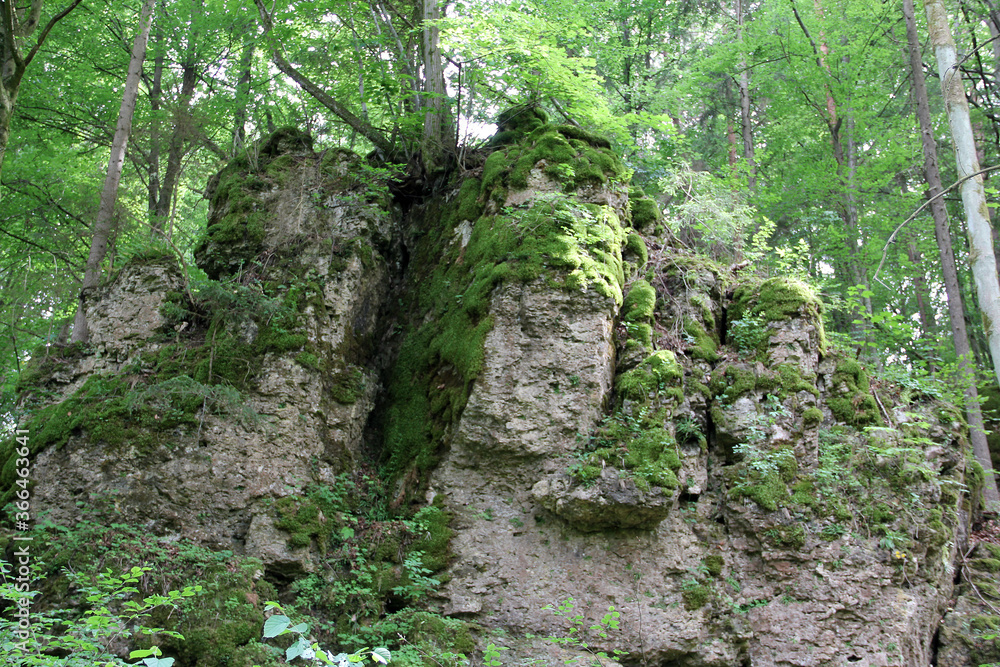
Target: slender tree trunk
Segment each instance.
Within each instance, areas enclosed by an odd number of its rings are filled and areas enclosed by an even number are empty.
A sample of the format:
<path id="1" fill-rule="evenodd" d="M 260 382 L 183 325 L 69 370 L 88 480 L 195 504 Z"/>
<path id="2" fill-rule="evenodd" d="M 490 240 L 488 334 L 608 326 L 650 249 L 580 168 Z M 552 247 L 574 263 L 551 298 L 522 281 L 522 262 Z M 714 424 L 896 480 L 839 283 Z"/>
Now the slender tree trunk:
<path id="1" fill-rule="evenodd" d="M 236 155 L 242 152 L 245 142 L 252 74 L 253 57 L 256 44 L 256 35 L 247 27 L 239 63 L 240 73 L 236 91 L 236 106 L 234 112 L 234 123 L 232 141 L 232 154 Z"/>
<path id="2" fill-rule="evenodd" d="M 917 106 L 917 115 L 920 123 L 925 167 L 930 196 L 934 198 L 930 206 L 935 222 L 935 234 L 940 252 L 953 339 L 960 366 L 960 374 L 966 401 L 966 411 L 974 455 L 987 472 L 985 482 L 984 495 L 987 507 L 996 508 L 1000 501 L 991 461 L 977 390 L 974 365 L 967 331 L 957 268 L 952 247 L 946 209 L 943 199 L 938 196 L 943 190 L 938 169 L 936 147 L 934 140 L 915 19 L 913 0 L 903 0 L 904 16 L 906 22 L 911 74 Z M 965 106 L 967 133 L 971 139 L 971 127 L 968 123 L 965 100 L 958 77 L 950 77 L 950 70 L 954 64 L 954 48 L 944 8 L 940 6 L 940 0 L 930 0 L 926 5 L 928 22 L 938 59 L 938 65 L 951 120 L 953 105 Z M 958 155 L 960 177 L 978 170 L 978 164 L 968 173 L 962 173 L 963 155 Z M 994 294 L 998 292 L 994 259 L 992 281 Z M 954 83 L 958 84 L 960 103 L 955 102 Z M 957 152 L 959 143 L 956 136 L 955 143 Z M 982 223 L 989 227 L 988 221 L 981 219 Z M 992 260 L 992 244 L 988 250 Z M 951 58 L 947 55 L 951 43 Z M 963 202 L 966 197 L 963 183 Z M 978 181 L 980 193 L 983 185 Z M 965 183 L 973 183 L 973 178 Z"/>
<path id="3" fill-rule="evenodd" d="M 932 338 L 934 333 L 934 315 L 929 303 L 927 286 L 922 267 L 922 254 L 919 250 L 915 241 L 911 238 L 906 241 L 906 250 L 908 258 L 915 268 L 915 272 L 912 278 L 914 291 L 917 304 L 917 310 L 924 338 Z"/>
<path id="4" fill-rule="evenodd" d="M 160 187 L 160 140 L 162 120 L 160 114 L 162 106 L 162 75 L 164 63 L 164 53 L 165 47 L 162 32 L 158 26 L 156 31 L 152 33 L 152 41 L 154 53 L 152 81 L 147 82 L 151 113 L 150 146 L 148 161 L 149 174 L 147 186 L 147 210 L 151 230 L 155 236 L 156 224 L 156 213 Z M 161 16 L 166 14 L 161 0 L 160 9 Z"/>
<path id="5" fill-rule="evenodd" d="M 844 127 L 845 118 L 840 115 L 838 103 L 828 82 L 824 84 L 825 101 L 824 120 L 830 133 L 833 156 L 837 166 L 836 176 L 841 188 L 841 201 L 837 211 L 844 224 L 848 255 L 847 274 L 853 285 L 867 286 L 867 273 L 860 246 L 861 242 L 856 197 L 856 148 L 853 140 L 854 118 L 849 105 L 846 114 L 847 128 Z M 797 22 L 810 43 L 818 66 L 825 74 L 830 75 L 830 68 L 827 59 L 832 52 L 821 29 L 818 43 L 812 36 L 799 13 L 795 1 L 791 0 L 791 6 Z M 868 317 L 873 313 L 870 297 L 863 296 L 861 305 Z M 814 7 L 821 22 L 826 18 L 821 0 L 814 0 Z M 866 334 L 852 324 L 855 335 L 860 336 Z M 851 319 L 857 321 L 862 313 L 853 313 Z"/>
<path id="6" fill-rule="evenodd" d="M 145 58 L 147 42 L 152 20 L 152 12 L 155 0 L 144 0 L 139 20 L 139 29 L 134 42 L 120 110 L 110 156 L 106 178 L 93 231 L 90 252 L 88 258 L 72 335 L 71 342 L 86 342 L 90 336 L 84 305 L 86 293 L 98 285 L 100 275 L 100 266 L 106 254 L 108 241 L 112 231 L 113 214 L 126 153 L 127 144 L 131 129 L 134 110 L 137 99 L 142 65 Z"/>
<path id="7" fill-rule="evenodd" d="M 756 191 L 757 170 L 753 132 L 751 108 L 750 81 L 750 68 L 743 50 L 745 19 L 746 19 L 742 0 L 735 0 L 735 8 L 737 20 L 737 40 L 740 51 L 738 84 L 740 101 L 740 111 L 743 147 L 743 157 L 747 164 L 748 176 L 748 187 L 751 193 Z"/>
<path id="8" fill-rule="evenodd" d="M 385 134 L 355 114 L 344 104 L 334 98 L 296 68 L 286 59 L 276 42 L 272 42 L 272 60 L 278 69 L 297 83 L 308 93 L 354 130 L 367 139 L 387 158 L 393 157 L 395 147 Z M 272 19 L 262 0 L 254 0 L 260 15 L 265 37 L 269 34 L 273 26 Z M 274 126 L 269 117 L 268 122 L 269 126 Z"/>

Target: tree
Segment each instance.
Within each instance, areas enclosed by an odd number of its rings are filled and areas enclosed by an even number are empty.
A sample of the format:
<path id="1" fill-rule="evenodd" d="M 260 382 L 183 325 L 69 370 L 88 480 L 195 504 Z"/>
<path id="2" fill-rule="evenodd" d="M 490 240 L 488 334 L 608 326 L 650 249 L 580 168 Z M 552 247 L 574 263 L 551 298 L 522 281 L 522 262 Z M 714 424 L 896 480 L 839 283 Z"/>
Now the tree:
<path id="1" fill-rule="evenodd" d="M 25 72 L 54 26 L 80 4 L 83 0 L 74 0 L 64 9 L 50 19 L 27 54 L 23 54 L 22 41 L 34 32 L 40 24 L 44 0 L 33 0 L 27 10 L 18 7 L 14 0 L 0 0 L 0 167 L 1 169 L 9 138 L 11 121 L 20 88 Z"/>
<path id="2" fill-rule="evenodd" d="M 913 0 L 903 0 L 903 12 L 906 25 L 912 84 L 921 134 L 924 159 L 924 172 L 927 179 L 931 210 L 935 225 L 935 235 L 939 249 L 953 342 L 959 362 L 959 372 L 965 398 L 965 405 L 974 455 L 986 471 L 985 489 L 987 504 L 995 504 L 999 499 L 977 389 L 975 368 L 965 324 L 965 316 L 955 259 L 950 236 L 947 211 L 943 199 L 943 188 L 938 167 L 937 154 L 932 125 L 915 18 Z"/>
<path id="3" fill-rule="evenodd" d="M 144 0 L 139 19 L 139 27 L 133 46 L 118 119 L 96 221 L 94 225 L 90 251 L 87 261 L 71 341 L 76 342 L 87 342 L 89 334 L 85 310 L 85 300 L 88 292 L 99 284 L 101 263 L 106 255 L 108 242 L 112 229 L 115 205 L 125 159 L 126 149 L 131 130 L 134 111 L 138 94 L 141 71 L 145 56 L 155 0 Z"/>

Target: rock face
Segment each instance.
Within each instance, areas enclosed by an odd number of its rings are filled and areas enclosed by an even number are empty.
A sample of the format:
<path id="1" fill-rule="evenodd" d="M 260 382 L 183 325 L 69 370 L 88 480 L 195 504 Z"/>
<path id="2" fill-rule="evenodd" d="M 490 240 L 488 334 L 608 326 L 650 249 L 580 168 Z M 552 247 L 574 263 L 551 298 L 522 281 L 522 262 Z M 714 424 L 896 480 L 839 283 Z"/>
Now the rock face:
<path id="1" fill-rule="evenodd" d="M 357 157 L 335 152 L 317 156 L 301 141 L 283 140 L 259 175 L 250 174 L 247 165 L 230 164 L 215 187 L 226 189 L 228 199 L 215 198 L 208 238 L 195 254 L 223 283 L 203 291 L 200 302 L 188 303 L 174 258 L 159 256 L 132 263 L 88 302 L 92 354 L 64 358 L 55 350 L 49 363 L 55 369 L 44 387 L 58 399 L 45 408 L 53 419 L 72 420 L 35 459 L 36 504 L 60 525 L 72 525 L 86 507 L 109 497 L 125 520 L 146 526 L 152 533 L 192 539 L 207 546 L 258 556 L 276 573 L 285 574 L 313 570 L 308 547 L 288 548 L 287 535 L 275 527 L 274 501 L 300 493 L 311 483 L 333 484 L 336 475 L 354 466 L 381 381 L 374 348 L 397 257 L 393 210 L 385 198 L 375 198 L 358 182 L 362 168 Z M 247 242 L 224 244 L 221 240 L 236 235 L 252 239 L 256 222 L 262 225 L 262 241 L 249 252 Z M 106 383 L 102 390 L 113 397 L 114 410 L 83 385 L 83 380 Z"/>
<path id="2" fill-rule="evenodd" d="M 797 280 L 746 276 L 669 246 L 657 234 L 655 204 L 627 195 L 627 171 L 599 138 L 528 115 L 507 122 L 486 163 L 446 193 L 400 210 L 355 157 L 339 152 L 314 153 L 306 136 L 284 131 L 262 147 L 259 164 L 230 164 L 215 181 L 208 231 L 195 256 L 214 280 L 187 299 L 182 274 L 167 257 L 133 263 L 90 300 L 91 348 L 50 353 L 25 396 L 38 420 L 61 423 L 35 437 L 36 509 L 70 525 L 84 504 L 109 497 L 124 519 L 160 534 L 263 559 L 267 575 L 280 582 L 322 569 L 330 533 L 320 512 L 313 531 L 295 533 L 286 510 L 310 488 L 339 485 L 339 474 L 375 460 L 393 480 L 396 506 L 423 499 L 451 517 L 450 557 L 433 567 L 443 583 L 430 595 L 429 610 L 483 629 L 482 642 L 508 646 L 504 660 L 561 660 L 538 636 L 565 636 L 572 625 L 591 651 L 624 651 L 621 662 L 684 666 L 931 665 L 935 659 L 934 636 L 952 594 L 956 553 L 965 544 L 971 511 L 966 445 L 955 410 L 915 391 L 873 382 L 860 362 L 826 344 L 819 299 Z M 956 606 L 942 630 L 942 664 L 965 665 L 978 656 L 952 631 L 970 611 Z"/>

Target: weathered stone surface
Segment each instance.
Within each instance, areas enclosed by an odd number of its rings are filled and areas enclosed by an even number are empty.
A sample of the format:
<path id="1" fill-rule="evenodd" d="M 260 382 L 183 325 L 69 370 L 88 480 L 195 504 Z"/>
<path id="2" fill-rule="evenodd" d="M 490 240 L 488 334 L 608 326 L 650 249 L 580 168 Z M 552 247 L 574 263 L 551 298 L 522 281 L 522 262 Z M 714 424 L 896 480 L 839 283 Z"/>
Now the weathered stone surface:
<path id="1" fill-rule="evenodd" d="M 109 496 L 124 520 L 146 526 L 153 534 L 190 538 L 211 547 L 262 558 L 270 571 L 284 576 L 313 569 L 308 549 L 289 549 L 286 534 L 275 527 L 273 500 L 303 493 L 311 484 L 328 483 L 352 465 L 362 447 L 363 431 L 380 389 L 379 372 L 372 344 L 382 333 L 376 328 L 389 291 L 388 267 L 397 260 L 392 249 L 393 216 L 378 203 L 335 183 L 356 165 L 357 158 L 339 154 L 326 160 L 298 147 L 283 178 L 284 186 L 258 193 L 260 210 L 266 210 L 266 239 L 260 256 L 244 268 L 263 278 L 273 274 L 291 286 L 287 271 L 318 286 L 297 320 L 312 352 L 268 352 L 246 371 L 253 379 L 241 394 L 240 403 L 217 415 L 210 409 L 198 410 L 196 422 L 162 434 L 152 451 L 127 443 L 113 447 L 91 440 L 86 433 L 73 434 L 65 445 L 40 452 L 32 470 L 38 482 L 32 509 L 47 512 L 56 523 L 72 526 L 90 504 Z M 128 358 L 158 350 L 154 335 L 166 321 L 159 312 L 167 293 L 182 290 L 179 271 L 153 263 L 125 267 L 110 284 L 98 290 L 88 308 L 92 352 L 61 368 L 61 397 L 71 396 L 91 374 L 114 376 Z M 247 316 L 234 324 L 236 337 L 250 346 L 265 323 Z M 192 331 L 167 331 L 178 342 Z"/>
<path id="2" fill-rule="evenodd" d="M 575 444 L 577 435 L 588 431 L 603 412 L 603 406 L 612 388 L 614 350 L 612 344 L 613 302 L 591 291 L 569 293 L 537 283 L 506 285 L 495 295 L 491 309 L 494 325 L 485 342 L 485 366 L 473 389 L 454 436 L 449 465 L 464 467 L 488 465 L 502 467 L 523 458 L 551 457 L 565 454 Z"/>
<path id="3" fill-rule="evenodd" d="M 147 346 L 154 335 L 166 322 L 159 310 L 171 292 L 177 292 L 182 289 L 183 279 L 176 265 L 149 263 L 136 269 L 122 270 L 107 284 L 101 286 L 88 295 L 85 306 L 90 333 L 89 345 L 98 354 L 124 359 L 132 351 L 139 347 Z"/>
<path id="4" fill-rule="evenodd" d="M 432 426 L 443 431 L 423 480 L 414 464 L 398 486 L 420 489 L 454 517 L 450 561 L 429 605 L 440 613 L 475 622 L 485 633 L 502 631 L 509 663 L 558 664 L 590 653 L 542 642 L 539 636 L 569 636 L 572 623 L 550 607 L 567 603 L 583 618 L 578 637 L 594 651 L 625 650 L 621 663 L 691 667 L 860 665 L 925 667 L 934 661 L 933 637 L 952 593 L 956 554 L 967 538 L 965 447 L 959 424 L 939 405 L 923 398 L 873 408 L 855 419 L 856 406 L 875 399 L 859 362 L 820 352 L 822 328 L 816 304 L 766 321 L 758 350 L 742 353 L 722 345 L 732 277 L 708 260 L 656 245 L 654 337 L 631 347 L 614 299 L 590 288 L 568 290 L 550 275 L 491 283 L 478 322 L 491 321 L 478 377 L 461 381 L 469 399 Z M 304 288 L 293 333 L 308 342 L 261 354 L 240 394 L 245 411 L 207 408 L 144 448 L 128 441 L 111 447 L 80 431 L 36 456 L 34 511 L 47 510 L 55 523 L 72 524 L 88 505 L 108 500 L 122 518 L 155 533 L 260 557 L 276 581 L 318 571 L 319 545 L 291 547 L 278 515 L 279 502 L 316 484 L 329 484 L 378 448 L 377 404 L 383 399 L 384 364 L 394 357 L 386 322 L 409 324 L 392 302 L 404 270 L 400 211 L 352 184 L 356 160 L 341 153 L 318 157 L 292 137 L 272 150 L 290 149 L 282 172 L 259 184 L 246 208 L 269 225 L 251 264 L 254 278 Z M 76 392 L 88 375 L 114 376 L 141 352 L 160 349 L 150 334 L 163 333 L 162 290 L 178 291 L 177 275 L 160 266 L 126 268 L 89 310 L 101 356 L 86 354 L 57 368 L 47 382 L 61 398 Z M 969 665 L 968 644 L 957 634 L 975 610 L 962 600 L 942 628 L 938 665 Z M 538 164 L 527 176 L 528 185 L 480 207 L 521 206 L 564 191 Z M 441 238 L 441 261 L 464 262 L 474 225 L 461 220 Z M 624 186 L 576 190 L 576 202 L 625 209 Z M 247 346 L 264 334 L 268 322 L 249 316 L 232 327 Z M 594 630 L 613 605 L 620 627 L 605 634 Z M 625 463 L 641 444 L 664 459 Z M 221 275 L 238 265 L 238 248 L 215 264 Z M 445 379 L 451 369 L 441 365 L 410 371 Z M 866 472 L 853 486 L 835 484 L 854 470 Z M 433 223 L 411 220 L 410 234 L 425 234 Z M 621 379 L 630 371 L 634 391 L 625 397 Z M 220 200 L 214 220 L 231 210 Z M 579 476 L 583 462 L 593 469 L 589 478 Z M 640 438 L 654 432 L 657 449 Z"/>
<path id="5" fill-rule="evenodd" d="M 552 475 L 538 482 L 532 489 L 532 497 L 543 507 L 583 532 L 623 529 L 651 530 L 655 528 L 667 515 L 673 507 L 673 494 L 666 493 L 659 486 L 645 492 L 636 487 L 635 481 L 613 468 L 606 468 L 597 480 L 589 485 L 574 484 L 572 478 L 564 474 Z"/>

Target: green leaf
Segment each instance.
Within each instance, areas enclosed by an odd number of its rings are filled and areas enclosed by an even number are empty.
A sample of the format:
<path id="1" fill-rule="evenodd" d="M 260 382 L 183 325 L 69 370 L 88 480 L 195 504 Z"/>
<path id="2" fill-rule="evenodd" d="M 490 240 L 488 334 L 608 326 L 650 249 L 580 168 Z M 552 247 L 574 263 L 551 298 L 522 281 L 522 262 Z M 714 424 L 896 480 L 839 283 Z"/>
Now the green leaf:
<path id="1" fill-rule="evenodd" d="M 286 616 L 282 615 L 274 615 L 267 619 L 264 625 L 264 638 L 272 638 L 283 634 L 291 623 L 290 619 Z"/>
<path id="2" fill-rule="evenodd" d="M 300 656 L 309 647 L 309 643 L 305 639 L 300 636 L 298 640 L 289 647 L 286 651 L 286 660 L 290 661 Z"/>

